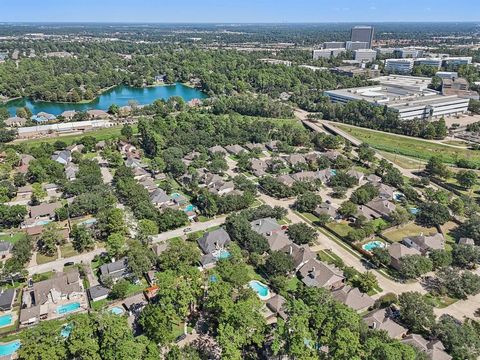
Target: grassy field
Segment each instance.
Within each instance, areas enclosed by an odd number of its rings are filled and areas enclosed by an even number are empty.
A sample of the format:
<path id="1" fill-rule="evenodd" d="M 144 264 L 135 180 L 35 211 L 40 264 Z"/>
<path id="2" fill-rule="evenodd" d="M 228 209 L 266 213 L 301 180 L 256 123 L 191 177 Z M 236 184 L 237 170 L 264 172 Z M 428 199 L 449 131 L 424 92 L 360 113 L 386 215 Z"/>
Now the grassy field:
<path id="1" fill-rule="evenodd" d="M 339 235 L 343 237 L 347 236 L 348 234 L 352 229 L 348 224 L 347 222 L 343 221 L 341 222 L 331 222 L 326 225 L 326 227 L 330 229 Z"/>
<path id="2" fill-rule="evenodd" d="M 57 259 L 58 255 L 56 252 L 54 256 L 46 256 L 42 254 L 38 253 L 37 253 L 36 257 L 36 261 L 38 265 L 44 264 L 55 260 Z"/>
<path id="3" fill-rule="evenodd" d="M 400 136 L 383 132 L 373 131 L 368 129 L 353 127 L 343 124 L 336 124 L 337 127 L 353 136 L 361 141 L 366 143 L 378 150 L 382 150 L 389 153 L 397 154 L 419 159 L 428 160 L 434 155 L 440 155 L 444 162 L 453 164 L 457 158 L 464 158 L 480 164 L 480 153 L 472 150 L 457 148 L 415 138 Z"/>
<path id="4" fill-rule="evenodd" d="M 402 155 L 394 154 L 384 151 L 378 151 L 380 154 L 388 160 L 401 167 L 405 169 L 423 169 L 425 166 L 426 162 L 407 157 Z"/>
<path id="5" fill-rule="evenodd" d="M 68 144 L 71 144 L 76 142 L 81 138 L 85 136 L 90 136 L 94 137 L 98 141 L 114 139 L 119 137 L 121 132 L 122 126 L 114 127 L 96 130 L 74 135 L 58 136 L 50 138 L 28 139 L 24 139 L 18 140 L 8 144 L 16 144 L 20 143 L 27 142 L 29 146 L 35 146 L 41 143 L 53 143 L 57 141 L 62 141 Z M 135 135 L 137 132 L 137 125 L 132 125 L 133 130 Z"/>
<path id="6" fill-rule="evenodd" d="M 0 235 L 0 241 L 4 241 L 9 242 L 14 244 L 15 243 L 19 240 L 25 238 L 26 234 L 23 232 L 17 232 L 13 231 L 13 232 Z"/>
<path id="7" fill-rule="evenodd" d="M 61 246 L 60 250 L 63 258 L 66 258 L 78 255 L 79 253 L 73 248 L 73 244 L 72 243 L 68 243 Z"/>
<path id="8" fill-rule="evenodd" d="M 401 241 L 404 237 L 411 236 L 417 236 L 421 234 L 427 235 L 431 233 L 437 233 L 437 230 L 434 228 L 426 228 L 418 225 L 414 223 L 410 223 L 406 225 L 397 229 L 394 228 L 386 231 L 383 234 L 384 236 L 393 242 Z"/>

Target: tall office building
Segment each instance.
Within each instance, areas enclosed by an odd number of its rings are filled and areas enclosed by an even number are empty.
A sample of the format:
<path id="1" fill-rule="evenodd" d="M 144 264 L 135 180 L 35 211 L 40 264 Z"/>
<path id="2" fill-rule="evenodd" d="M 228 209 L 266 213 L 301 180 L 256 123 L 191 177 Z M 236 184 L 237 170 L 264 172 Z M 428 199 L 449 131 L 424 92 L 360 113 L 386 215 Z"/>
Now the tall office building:
<path id="1" fill-rule="evenodd" d="M 354 42 L 364 42 L 368 43 L 368 48 L 371 48 L 372 46 L 374 35 L 374 28 L 371 26 L 356 26 L 351 29 L 351 41 Z"/>

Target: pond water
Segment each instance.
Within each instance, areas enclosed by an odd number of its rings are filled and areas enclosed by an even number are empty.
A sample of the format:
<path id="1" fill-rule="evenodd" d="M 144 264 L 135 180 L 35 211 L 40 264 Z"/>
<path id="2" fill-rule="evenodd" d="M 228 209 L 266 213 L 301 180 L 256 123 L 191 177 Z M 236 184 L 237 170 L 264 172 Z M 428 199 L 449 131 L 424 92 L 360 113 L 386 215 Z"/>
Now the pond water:
<path id="1" fill-rule="evenodd" d="M 153 103 L 156 99 L 167 99 L 173 96 L 180 96 L 187 102 L 195 98 L 202 99 L 207 98 L 206 94 L 199 90 L 177 83 L 177 84 L 165 86 L 155 86 L 142 88 L 138 88 L 122 85 L 113 88 L 105 92 L 93 101 L 88 103 L 66 103 L 37 101 L 26 98 L 10 101 L 6 105 L 12 117 L 15 113 L 17 107 L 27 107 L 35 114 L 42 112 L 58 115 L 65 111 L 69 110 L 84 111 L 93 109 L 106 110 L 113 104 L 120 106 L 128 105 L 130 100 L 134 100 L 140 105 L 145 105 Z"/>

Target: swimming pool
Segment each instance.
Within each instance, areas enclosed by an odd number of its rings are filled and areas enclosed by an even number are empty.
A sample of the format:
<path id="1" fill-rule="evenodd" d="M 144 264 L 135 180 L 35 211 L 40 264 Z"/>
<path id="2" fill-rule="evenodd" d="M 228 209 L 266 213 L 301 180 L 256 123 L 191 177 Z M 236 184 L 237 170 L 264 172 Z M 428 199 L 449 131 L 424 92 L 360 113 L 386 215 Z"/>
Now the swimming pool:
<path id="1" fill-rule="evenodd" d="M 50 220 L 42 220 L 38 221 L 34 224 L 38 226 L 39 225 L 46 225 L 50 223 L 51 222 L 53 221 Z"/>
<path id="2" fill-rule="evenodd" d="M 414 215 L 417 215 L 419 213 L 419 209 L 415 207 L 411 207 L 410 209 L 409 207 L 409 212 Z"/>
<path id="3" fill-rule="evenodd" d="M 12 314 L 5 314 L 7 315 L 0 316 L 0 327 L 2 327 L 10 325 L 12 322 L 12 318 L 13 318 Z"/>
<path id="4" fill-rule="evenodd" d="M 14 354 L 20 347 L 20 341 L 18 340 L 16 340 L 9 343 L 4 344 L 0 344 L 0 356 L 8 356 Z"/>
<path id="5" fill-rule="evenodd" d="M 196 207 L 192 204 L 187 205 L 184 209 L 184 212 L 192 212 L 196 210 Z"/>
<path id="6" fill-rule="evenodd" d="M 94 224 L 98 221 L 94 218 L 90 218 L 92 219 L 88 219 L 79 223 L 79 225 L 87 225 L 85 226 Z"/>
<path id="7" fill-rule="evenodd" d="M 169 196 L 173 199 L 177 199 L 181 197 L 181 194 L 177 193 L 173 193 Z"/>
<path id="8" fill-rule="evenodd" d="M 120 315 L 124 313 L 124 311 L 121 307 L 117 306 L 115 306 L 111 308 L 110 307 L 109 311 L 114 314 L 116 315 Z"/>
<path id="9" fill-rule="evenodd" d="M 399 192 L 394 192 L 393 195 L 394 200 L 399 201 L 400 201 L 405 197 L 403 193 Z"/>
<path id="10" fill-rule="evenodd" d="M 270 294 L 269 287 L 264 284 L 256 280 L 253 280 L 249 282 L 249 286 L 255 291 L 260 299 L 263 300 L 268 298 Z"/>
<path id="11" fill-rule="evenodd" d="M 231 254 L 230 253 L 228 250 L 223 249 L 218 251 L 217 250 L 214 254 L 213 252 L 214 257 L 218 260 L 221 259 L 225 259 L 229 258 Z"/>
<path id="12" fill-rule="evenodd" d="M 68 338 L 70 335 L 73 329 L 73 325 L 71 324 L 66 324 L 62 329 L 60 333 L 61 336 L 65 338 Z"/>
<path id="13" fill-rule="evenodd" d="M 62 305 L 58 306 L 56 310 L 57 314 L 61 314 L 59 315 L 65 314 L 78 310 L 80 307 L 81 306 L 79 302 L 73 302 L 75 303 L 71 303 L 64 305 Z"/>
<path id="14" fill-rule="evenodd" d="M 373 251 L 373 249 L 378 248 L 384 248 L 385 246 L 385 244 L 383 242 L 379 241 L 370 241 L 362 246 L 363 249 L 367 251 Z"/>

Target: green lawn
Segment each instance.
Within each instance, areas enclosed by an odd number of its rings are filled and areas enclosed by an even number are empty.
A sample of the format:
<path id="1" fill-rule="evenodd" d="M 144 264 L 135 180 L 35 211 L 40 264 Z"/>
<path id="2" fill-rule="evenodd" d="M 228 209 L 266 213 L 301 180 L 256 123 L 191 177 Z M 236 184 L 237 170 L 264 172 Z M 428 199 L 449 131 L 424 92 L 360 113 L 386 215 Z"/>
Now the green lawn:
<path id="1" fill-rule="evenodd" d="M 458 301 L 458 299 L 452 298 L 448 296 L 432 295 L 434 294 L 429 293 L 424 296 L 424 297 L 427 301 L 427 302 L 431 303 L 434 307 L 439 308 L 444 308 Z"/>
<path id="2" fill-rule="evenodd" d="M 380 154 L 388 160 L 401 167 L 405 169 L 423 169 L 425 166 L 425 162 L 408 157 L 396 154 L 394 154 L 384 151 L 378 151 Z"/>
<path id="3" fill-rule="evenodd" d="M 343 221 L 341 222 L 331 222 L 327 224 L 326 223 L 326 227 L 343 237 L 347 236 L 348 234 L 352 229 L 348 224 L 347 222 Z"/>
<path id="4" fill-rule="evenodd" d="M 318 217 L 313 214 L 309 213 L 301 213 L 299 214 L 308 220 L 314 223 L 318 221 L 319 219 Z"/>
<path id="5" fill-rule="evenodd" d="M 422 234 L 427 235 L 433 233 L 437 233 L 437 230 L 434 228 L 426 228 L 416 224 L 412 222 L 404 226 L 397 229 L 395 228 L 387 230 L 383 234 L 385 237 L 393 242 L 401 241 L 404 237 L 411 236 L 417 236 Z"/>
<path id="6" fill-rule="evenodd" d="M 38 274 L 34 274 L 32 277 L 33 282 L 38 282 L 42 281 L 47 280 L 53 277 L 55 273 L 53 271 L 50 271 L 46 272 Z"/>
<path id="7" fill-rule="evenodd" d="M 97 311 L 101 310 L 106 307 L 109 302 L 109 300 L 105 299 L 97 301 L 94 302 L 91 302 L 91 307 L 92 309 Z"/>
<path id="8" fill-rule="evenodd" d="M 54 256 L 48 256 L 38 253 L 37 253 L 36 257 L 36 261 L 38 265 L 44 264 L 55 260 L 57 259 L 58 255 L 56 252 Z"/>
<path id="9" fill-rule="evenodd" d="M 63 245 L 62 245 L 60 249 L 63 258 L 66 258 L 78 255 L 79 254 L 74 248 L 72 243 L 67 243 Z"/>
<path id="10" fill-rule="evenodd" d="M 15 243 L 19 240 L 25 238 L 26 234 L 23 232 L 16 232 L 15 231 L 1 235 L 0 236 L 0 241 L 10 242 L 14 244 Z"/>
<path id="11" fill-rule="evenodd" d="M 336 124 L 337 127 L 353 136 L 363 142 L 367 143 L 376 149 L 385 151 L 390 153 L 408 156 L 414 158 L 428 160 L 434 155 L 440 155 L 445 163 L 455 163 L 456 158 L 464 158 L 474 162 L 480 165 L 480 153 L 472 150 L 451 147 L 437 143 L 426 141 L 420 139 L 405 137 L 383 132 L 379 132 L 368 129 L 354 127 L 343 124 Z"/>

